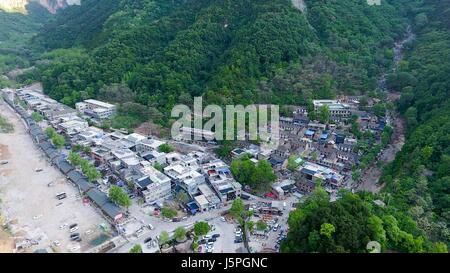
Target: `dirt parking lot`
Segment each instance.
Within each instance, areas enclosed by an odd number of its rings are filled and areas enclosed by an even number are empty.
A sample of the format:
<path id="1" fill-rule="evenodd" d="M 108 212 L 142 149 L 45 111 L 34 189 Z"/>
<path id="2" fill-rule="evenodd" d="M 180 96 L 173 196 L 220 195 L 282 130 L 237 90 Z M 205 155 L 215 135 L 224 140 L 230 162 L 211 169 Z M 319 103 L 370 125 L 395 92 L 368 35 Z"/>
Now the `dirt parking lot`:
<path id="1" fill-rule="evenodd" d="M 0 111 L 5 118 L 14 125 L 14 132 L 9 134 L 0 134 L 0 160 L 5 160 L 9 163 L 0 166 L 0 210 L 4 220 L 8 225 L 11 235 L 16 243 L 20 243 L 26 239 L 35 240 L 38 244 L 28 248 L 24 251 L 30 252 L 52 246 L 54 241 L 60 241 L 60 246 L 53 249 L 62 252 L 76 252 L 85 251 L 91 248 L 90 241 L 101 234 L 99 224 L 106 223 L 101 215 L 88 204 L 83 204 L 78 192 L 75 187 L 68 183 L 66 179 L 56 168 L 52 166 L 34 144 L 28 134 L 22 121 L 4 102 L 0 100 Z M 60 228 L 60 226 L 65 224 L 69 225 L 77 222 L 82 240 L 81 244 L 70 242 L 68 227 Z M 62 192 L 67 193 L 67 198 L 61 201 L 56 199 L 56 195 Z M 39 168 L 43 168 L 43 172 L 35 172 Z M 54 185 L 48 186 L 51 181 Z"/>

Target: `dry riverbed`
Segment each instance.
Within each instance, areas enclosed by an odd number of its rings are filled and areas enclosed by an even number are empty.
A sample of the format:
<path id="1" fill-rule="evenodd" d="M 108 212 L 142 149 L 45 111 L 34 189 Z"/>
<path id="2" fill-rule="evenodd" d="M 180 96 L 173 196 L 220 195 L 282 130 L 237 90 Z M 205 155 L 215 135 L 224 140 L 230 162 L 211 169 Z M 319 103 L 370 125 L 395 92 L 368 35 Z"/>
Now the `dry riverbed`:
<path id="1" fill-rule="evenodd" d="M 0 211 L 4 225 L 0 233 L 0 251 L 9 252 L 13 251 L 13 246 L 29 239 L 37 244 L 25 249 L 26 252 L 52 247 L 54 251 L 67 252 L 74 252 L 85 251 L 93 246 L 89 242 L 100 235 L 99 224 L 106 222 L 90 205 L 83 203 L 76 188 L 67 182 L 66 178 L 53 166 L 49 162 L 37 148 L 28 134 L 23 122 L 4 102 L 0 100 L 0 112 L 14 127 L 14 131 L 10 133 L 0 133 L 0 161 L 7 161 L 8 163 L 0 166 Z M 81 244 L 70 242 L 68 226 L 60 229 L 60 225 L 77 223 L 79 227 L 78 233 L 80 233 L 83 240 Z M 66 192 L 68 197 L 60 202 L 55 196 L 61 192 Z M 59 241 L 60 245 L 55 247 L 54 241 Z M 39 168 L 43 168 L 43 172 L 35 172 Z M 48 186 L 49 182 L 54 182 L 54 186 Z"/>

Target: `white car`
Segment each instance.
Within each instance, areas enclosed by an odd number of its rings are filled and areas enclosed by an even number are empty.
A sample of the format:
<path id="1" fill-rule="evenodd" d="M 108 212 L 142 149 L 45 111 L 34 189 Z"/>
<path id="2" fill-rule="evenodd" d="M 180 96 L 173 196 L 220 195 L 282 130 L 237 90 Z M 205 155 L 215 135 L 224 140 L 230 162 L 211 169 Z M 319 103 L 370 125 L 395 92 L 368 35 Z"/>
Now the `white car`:
<path id="1" fill-rule="evenodd" d="M 61 245 L 62 244 L 58 241 L 56 240 L 52 242 L 54 243 L 53 244 L 57 247 Z"/>
<path id="2" fill-rule="evenodd" d="M 68 223 L 63 223 L 65 224 L 60 225 L 59 229 L 61 230 L 67 227 L 68 225 Z"/>
<path id="3" fill-rule="evenodd" d="M 71 247 L 70 250 L 71 252 L 75 252 L 79 250 L 80 250 L 80 246 L 78 245 Z"/>
<path id="4" fill-rule="evenodd" d="M 225 217 L 221 217 L 220 219 L 222 222 L 226 222 L 226 221 Z"/>

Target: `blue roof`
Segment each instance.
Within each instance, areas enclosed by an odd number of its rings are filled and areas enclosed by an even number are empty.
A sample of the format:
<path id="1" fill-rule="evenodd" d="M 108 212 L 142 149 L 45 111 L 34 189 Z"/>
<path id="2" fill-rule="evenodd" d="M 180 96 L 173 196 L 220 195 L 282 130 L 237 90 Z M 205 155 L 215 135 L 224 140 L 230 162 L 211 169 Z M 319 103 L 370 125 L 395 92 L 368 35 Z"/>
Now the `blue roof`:
<path id="1" fill-rule="evenodd" d="M 227 168 L 220 168 L 222 169 L 217 169 L 218 172 L 226 173 L 230 173 L 230 170 Z"/>
<path id="2" fill-rule="evenodd" d="M 192 214 L 194 214 L 199 210 L 199 206 L 193 201 L 191 202 L 190 202 L 186 204 L 189 209 L 190 210 Z"/>
<path id="3" fill-rule="evenodd" d="M 144 188 L 151 184 L 152 184 L 152 180 L 147 176 L 148 177 L 141 178 L 136 181 L 137 184 L 142 188 Z"/>
<path id="4" fill-rule="evenodd" d="M 109 217 L 113 219 L 115 218 L 122 213 L 122 209 L 113 203 L 109 201 L 105 203 L 101 208 Z"/>
<path id="5" fill-rule="evenodd" d="M 101 207 L 109 201 L 109 200 L 108 196 L 104 193 L 101 192 L 97 189 L 93 188 L 87 192 L 87 196 L 95 203 L 100 207 Z"/>
<path id="6" fill-rule="evenodd" d="M 327 139 L 328 138 L 328 134 L 327 133 L 323 133 L 322 135 L 321 133 L 321 139 Z"/>
<path id="7" fill-rule="evenodd" d="M 305 135 L 311 136 L 314 135 L 315 132 L 311 130 L 307 130 L 305 133 Z"/>
<path id="8" fill-rule="evenodd" d="M 275 165 L 282 164 L 283 162 L 284 161 L 274 158 L 270 158 L 269 161 L 270 164 L 274 166 Z"/>
<path id="9" fill-rule="evenodd" d="M 149 161 L 155 158 L 155 156 L 151 154 L 146 154 L 148 155 L 143 156 L 144 159 Z"/>
<path id="10" fill-rule="evenodd" d="M 82 174 L 79 172 L 75 170 L 70 171 L 68 174 L 67 174 L 70 180 L 75 183 L 79 180 L 84 178 Z"/>
<path id="11" fill-rule="evenodd" d="M 68 162 L 62 157 L 59 157 L 57 160 L 57 164 L 60 170 L 65 174 L 74 169 L 73 165 L 72 165 Z"/>
<path id="12" fill-rule="evenodd" d="M 79 187 L 81 191 L 85 192 L 90 189 L 94 187 L 94 185 L 86 180 L 87 179 L 82 178 L 80 179 L 76 182 L 74 183 Z"/>
<path id="13" fill-rule="evenodd" d="M 317 172 L 304 168 L 300 171 L 303 173 L 311 175 L 313 175 Z"/>

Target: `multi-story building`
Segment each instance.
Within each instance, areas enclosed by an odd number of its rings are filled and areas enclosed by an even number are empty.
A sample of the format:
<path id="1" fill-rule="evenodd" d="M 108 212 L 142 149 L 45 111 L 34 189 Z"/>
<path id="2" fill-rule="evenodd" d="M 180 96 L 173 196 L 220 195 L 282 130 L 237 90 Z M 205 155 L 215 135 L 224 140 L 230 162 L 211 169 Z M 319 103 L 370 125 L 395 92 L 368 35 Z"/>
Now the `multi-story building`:
<path id="1" fill-rule="evenodd" d="M 172 179 L 177 185 L 181 187 L 188 193 L 192 196 L 196 194 L 198 190 L 198 186 L 205 183 L 205 177 L 194 168 L 188 166 L 184 166 L 181 164 L 177 164 L 175 165 L 171 165 L 164 168 L 164 173 Z"/>
<path id="2" fill-rule="evenodd" d="M 239 183 L 235 181 L 228 166 L 221 159 L 216 159 L 202 165 L 202 170 L 205 175 L 207 180 L 215 191 L 223 203 L 233 200 L 241 195 L 242 187 Z"/>
<path id="3" fill-rule="evenodd" d="M 76 109 L 80 112 L 92 117 L 93 118 L 101 120 L 104 119 L 108 119 L 112 117 L 116 114 L 116 106 L 111 104 L 96 100 L 90 99 L 88 100 L 83 101 L 85 102 L 80 102 L 76 103 Z"/>
<path id="4" fill-rule="evenodd" d="M 142 154 L 153 151 L 158 150 L 158 148 L 162 145 L 166 143 L 166 142 L 154 139 L 145 139 L 141 141 L 139 141 L 136 145 L 136 152 Z"/>
<path id="5" fill-rule="evenodd" d="M 170 178 L 154 168 L 149 162 L 141 162 L 139 166 L 135 168 L 143 175 L 134 181 L 139 193 L 144 197 L 146 203 L 151 203 L 155 202 L 159 200 L 163 200 L 171 195 L 171 180 Z"/>
<path id="6" fill-rule="evenodd" d="M 340 102 L 336 100 L 313 100 L 314 109 L 318 113 L 323 106 L 327 106 L 329 110 L 330 114 L 333 119 L 336 119 L 347 118 L 351 116 L 351 109 L 350 105 L 343 103 Z"/>

